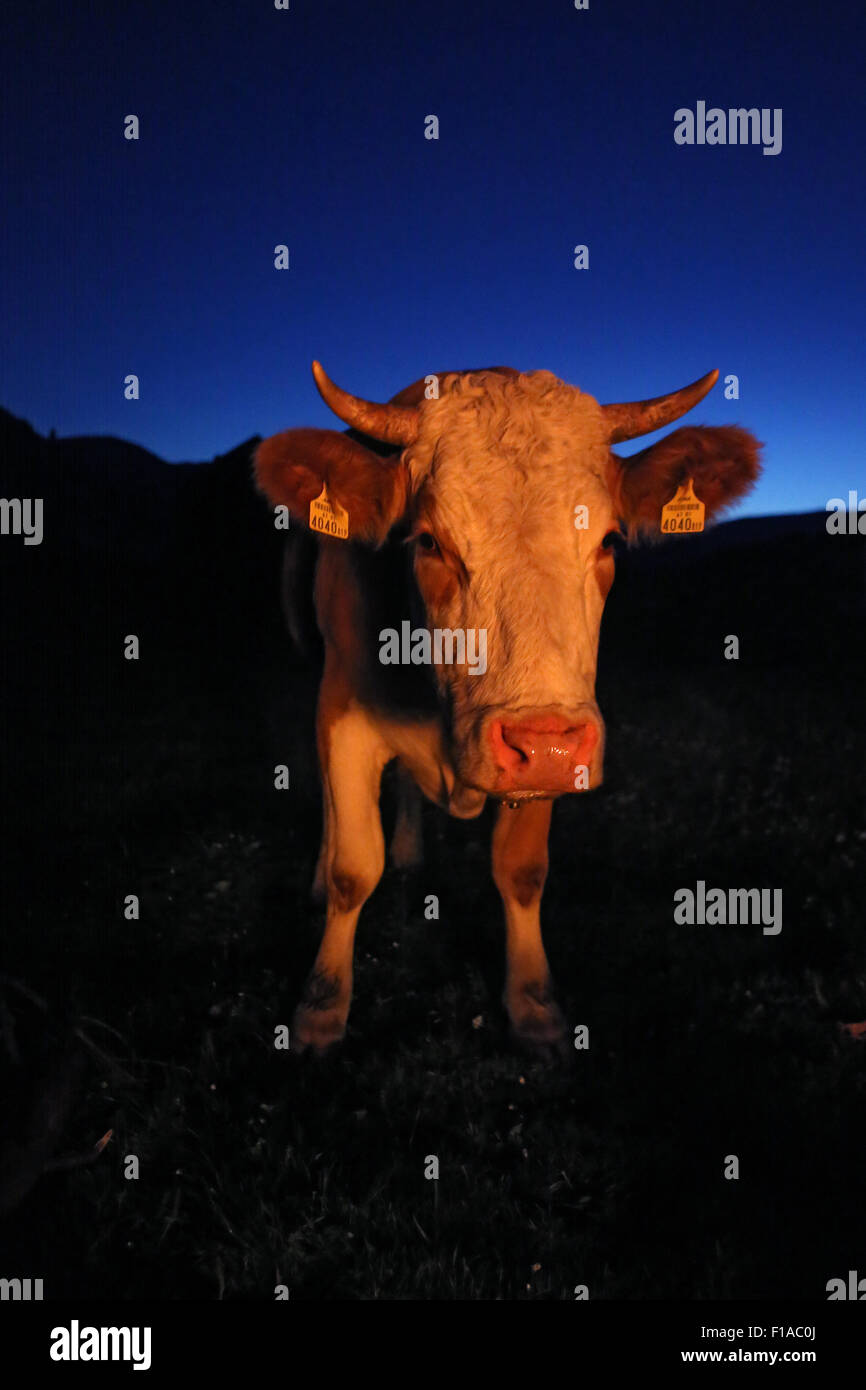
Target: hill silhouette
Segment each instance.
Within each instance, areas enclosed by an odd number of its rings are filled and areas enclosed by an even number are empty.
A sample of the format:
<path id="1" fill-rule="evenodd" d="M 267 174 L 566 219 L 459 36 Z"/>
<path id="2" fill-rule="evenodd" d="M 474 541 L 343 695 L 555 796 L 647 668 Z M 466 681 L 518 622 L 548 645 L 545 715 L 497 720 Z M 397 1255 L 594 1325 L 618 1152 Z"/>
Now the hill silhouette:
<path id="1" fill-rule="evenodd" d="M 4 715 L 0 732 L 4 801 L 15 808 L 13 823 L 38 835 L 74 811 L 77 790 L 91 774 L 93 760 L 120 758 L 122 720 L 134 700 L 159 680 L 165 682 L 169 701 L 193 689 L 200 702 L 210 692 L 232 688 L 262 643 L 275 649 L 282 636 L 277 593 L 281 547 L 266 505 L 251 485 L 251 456 L 259 437 L 252 437 L 208 462 L 171 465 L 137 445 L 107 435 L 49 439 L 6 410 L 0 409 L 0 496 L 43 498 L 43 542 L 29 547 L 13 535 L 0 537 L 0 671 Z M 142 658 L 135 664 L 123 660 L 124 638 L 130 633 L 139 637 Z"/>

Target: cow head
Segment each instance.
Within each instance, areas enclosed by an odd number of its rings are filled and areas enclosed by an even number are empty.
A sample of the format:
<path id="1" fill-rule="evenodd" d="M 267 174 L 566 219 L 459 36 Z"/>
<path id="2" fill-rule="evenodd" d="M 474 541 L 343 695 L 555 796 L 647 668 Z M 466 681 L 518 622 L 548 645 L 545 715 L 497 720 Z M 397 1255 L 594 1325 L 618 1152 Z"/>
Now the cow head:
<path id="1" fill-rule="evenodd" d="M 389 456 L 344 433 L 312 429 L 289 430 L 262 442 L 256 456 L 257 483 L 268 498 L 307 522 L 310 504 L 326 484 L 329 497 L 349 513 L 349 538 L 379 546 L 396 526 L 405 531 L 427 628 L 486 635 L 486 667 L 440 663 L 432 668 L 448 710 L 455 770 L 465 783 L 512 802 L 600 785 L 605 728 L 594 694 L 602 607 L 614 578 L 613 537 L 658 532 L 662 507 L 689 477 L 709 519 L 748 490 L 758 476 L 760 444 L 738 426 L 682 428 L 626 460 L 611 452 L 611 445 L 664 427 L 698 403 L 717 381 L 717 371 L 671 395 L 635 403 L 604 405 L 545 371 L 525 373 L 503 368 L 439 376 L 437 398 L 426 400 L 424 379 L 382 406 L 341 392 L 314 362 L 316 385 L 335 413 L 365 439 L 394 447 Z"/>

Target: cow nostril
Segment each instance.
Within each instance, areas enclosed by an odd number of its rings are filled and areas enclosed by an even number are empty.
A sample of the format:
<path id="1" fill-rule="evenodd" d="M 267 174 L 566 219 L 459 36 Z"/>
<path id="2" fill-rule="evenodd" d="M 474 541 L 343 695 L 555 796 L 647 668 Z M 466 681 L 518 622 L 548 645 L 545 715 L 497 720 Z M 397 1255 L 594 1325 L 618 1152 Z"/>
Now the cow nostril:
<path id="1" fill-rule="evenodd" d="M 525 731 L 521 731 L 519 727 L 500 724 L 500 734 L 503 742 L 510 751 L 517 755 L 522 762 L 529 762 L 531 755 L 531 747 L 527 753 Z"/>
<path id="2" fill-rule="evenodd" d="M 575 766 L 589 765 L 600 737 L 598 727 L 591 718 L 569 723 L 554 716 L 542 715 L 536 718 L 510 721 L 495 718 L 490 725 L 490 741 L 493 763 L 502 777 L 515 786 L 570 790 Z"/>

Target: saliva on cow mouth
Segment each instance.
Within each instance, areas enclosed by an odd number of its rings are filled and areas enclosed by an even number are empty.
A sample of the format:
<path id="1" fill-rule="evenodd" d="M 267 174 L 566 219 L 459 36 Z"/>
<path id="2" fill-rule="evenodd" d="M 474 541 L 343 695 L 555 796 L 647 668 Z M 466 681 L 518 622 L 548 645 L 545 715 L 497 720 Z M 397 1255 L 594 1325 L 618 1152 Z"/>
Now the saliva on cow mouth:
<path id="1" fill-rule="evenodd" d="M 520 792 L 496 795 L 494 799 L 509 809 L 518 809 L 521 804 L 531 801 L 554 799 L 551 793 L 536 791 L 520 791 Z"/>

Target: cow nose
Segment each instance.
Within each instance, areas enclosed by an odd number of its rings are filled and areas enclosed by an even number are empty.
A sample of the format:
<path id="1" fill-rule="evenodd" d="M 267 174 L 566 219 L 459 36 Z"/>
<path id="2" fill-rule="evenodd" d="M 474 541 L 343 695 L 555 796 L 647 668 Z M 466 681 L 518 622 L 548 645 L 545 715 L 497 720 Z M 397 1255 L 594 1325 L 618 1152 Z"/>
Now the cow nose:
<path id="1" fill-rule="evenodd" d="M 595 720 L 586 716 L 578 722 L 570 722 L 565 717 L 545 716 L 511 719 L 505 717 L 492 720 L 490 729 L 493 757 L 498 773 L 498 791 L 527 790 L 558 793 L 575 790 L 576 768 L 588 767 L 600 738 L 600 728 Z"/>

